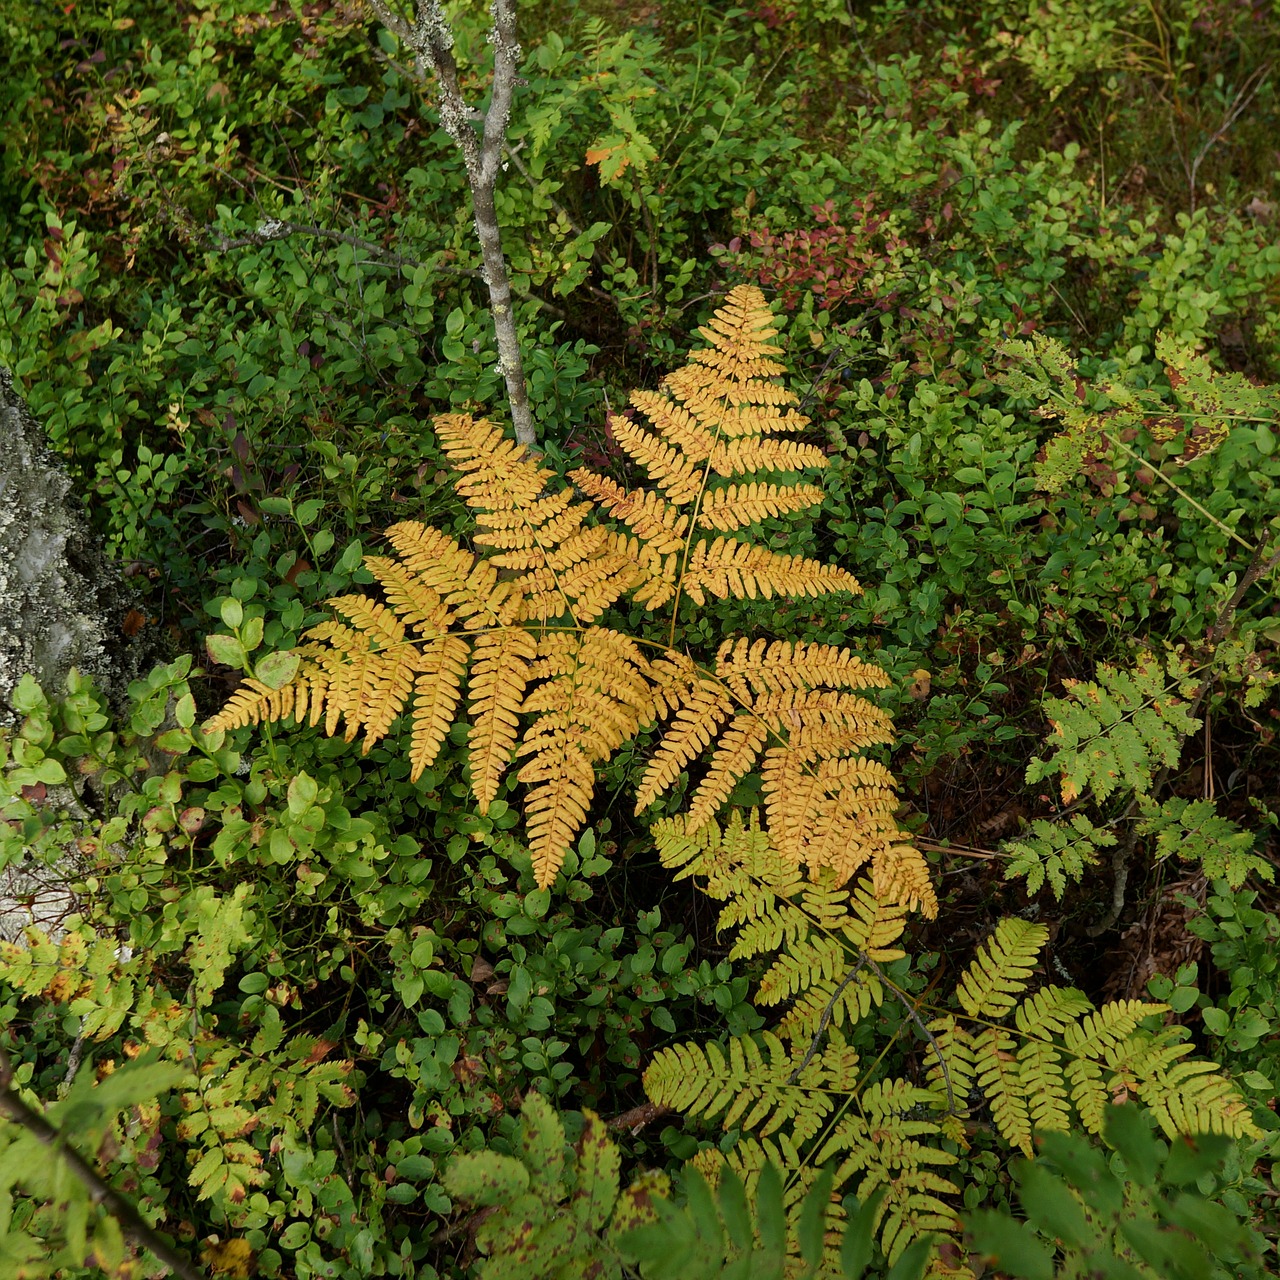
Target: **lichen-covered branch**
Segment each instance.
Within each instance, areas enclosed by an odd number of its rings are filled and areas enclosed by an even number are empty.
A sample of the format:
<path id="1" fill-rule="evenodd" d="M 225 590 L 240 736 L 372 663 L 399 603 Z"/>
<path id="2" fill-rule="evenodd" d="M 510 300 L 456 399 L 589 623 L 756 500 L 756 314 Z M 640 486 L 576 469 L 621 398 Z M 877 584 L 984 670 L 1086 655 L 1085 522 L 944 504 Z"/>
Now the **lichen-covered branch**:
<path id="1" fill-rule="evenodd" d="M 493 24 L 489 38 L 495 52 L 491 100 L 478 134 L 474 121 L 479 114 L 469 108 L 461 92 L 453 50 L 454 36 L 439 0 L 417 0 L 412 22 L 398 15 L 385 0 L 372 0 L 372 8 L 387 28 L 414 52 L 417 73 L 425 80 L 429 71 L 435 76 L 441 125 L 462 151 L 472 200 L 474 221 L 481 249 L 484 278 L 489 291 L 501 372 L 505 382 L 516 438 L 522 445 L 537 446 L 515 322 L 509 276 L 502 247 L 495 200 L 496 185 L 502 164 L 520 56 L 513 0 L 494 0 L 490 8 Z"/>

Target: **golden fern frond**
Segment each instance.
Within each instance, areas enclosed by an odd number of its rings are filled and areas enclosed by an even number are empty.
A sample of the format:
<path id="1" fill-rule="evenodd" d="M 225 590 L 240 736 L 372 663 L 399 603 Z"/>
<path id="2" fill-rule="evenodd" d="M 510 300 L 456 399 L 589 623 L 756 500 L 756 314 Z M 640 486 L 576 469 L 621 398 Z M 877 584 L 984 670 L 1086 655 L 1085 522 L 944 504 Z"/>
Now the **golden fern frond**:
<path id="1" fill-rule="evenodd" d="M 586 517 L 593 510 L 590 503 L 573 503 L 571 490 L 566 489 L 539 500 L 526 509 L 477 516 L 476 544 L 494 549 L 496 553 L 489 558 L 499 568 L 521 571 L 541 566 L 554 557 L 555 551 L 577 535 L 581 535 Z"/>
<path id="2" fill-rule="evenodd" d="M 777 322 L 761 291 L 753 286 L 740 285 L 729 291 L 724 302 L 697 333 L 711 344 L 709 348 L 695 352 L 691 357 L 691 367 L 713 373 L 717 381 L 729 380 L 743 382 L 770 378 L 785 372 L 785 367 L 770 357 L 781 354 L 781 348 L 769 342 L 777 333 Z"/>
<path id="3" fill-rule="evenodd" d="M 826 790 L 818 774 L 812 752 L 787 744 L 767 748 L 761 773 L 762 789 L 770 834 L 779 850 L 798 864 L 809 816 L 817 811 L 826 795 Z"/>
<path id="4" fill-rule="evenodd" d="M 508 625 L 517 617 L 521 604 L 519 591 L 514 583 L 499 581 L 497 570 L 487 561 L 479 560 L 446 535 L 431 527 L 417 522 L 403 521 L 390 527 L 385 534 L 416 581 L 439 596 L 445 606 L 453 610 L 468 629 L 477 629 Z M 430 597 L 424 595 L 422 607 L 426 611 Z"/>
<path id="5" fill-rule="evenodd" d="M 757 439 L 744 437 L 717 443 L 710 454 L 709 465 L 716 474 L 725 478 L 762 472 L 796 471 L 827 466 L 828 459 L 822 449 L 816 446 L 793 441 L 770 438 Z"/>
<path id="6" fill-rule="evenodd" d="M 414 628 L 420 635 L 433 638 L 445 633 L 455 621 L 454 613 L 447 608 L 438 592 L 419 580 L 403 565 L 388 557 L 366 556 L 363 563 L 379 583 L 388 602 L 402 622 Z"/>
<path id="7" fill-rule="evenodd" d="M 610 418 L 611 429 L 618 444 L 633 460 L 644 467 L 649 477 L 666 495 L 671 502 L 681 504 L 692 502 L 703 488 L 704 477 L 696 462 L 627 418 L 616 416 Z M 669 407 L 669 402 L 662 397 L 654 396 L 656 403 Z M 645 393 L 633 393 L 633 400 Z"/>
<path id="8" fill-rule="evenodd" d="M 477 420 L 466 414 L 445 414 L 432 419 L 435 433 L 458 477 L 454 482 L 455 491 L 477 512 L 523 511 L 531 508 L 555 473 L 532 462 L 525 447 L 507 438 L 502 428 L 485 419 Z"/>
<path id="9" fill-rule="evenodd" d="M 572 614 L 579 625 L 586 625 L 594 621 L 623 595 L 644 580 L 643 569 L 632 556 L 619 553 L 614 549 L 614 535 L 607 529 L 598 549 L 593 555 L 559 574 L 559 586 L 571 603 Z"/>
<path id="10" fill-rule="evenodd" d="M 800 431 L 808 425 L 810 420 L 794 408 L 789 407 L 779 410 L 778 405 L 795 405 L 796 397 L 785 389 L 772 384 L 762 384 L 757 388 L 753 388 L 752 399 L 754 403 L 740 405 L 723 403 L 713 406 L 702 392 L 695 392 L 693 402 L 702 412 L 713 412 L 721 435 L 730 438 L 775 434 Z"/>
<path id="11" fill-rule="evenodd" d="M 341 710 L 346 723 L 345 740 L 351 742 L 363 728 L 362 754 L 366 754 L 387 732 L 392 722 L 403 710 L 413 685 L 419 657 L 417 649 L 411 646 L 399 649 L 353 653 L 343 668 L 342 696 L 345 704 Z M 332 689 L 328 697 L 331 716 L 338 702 Z"/>
<path id="12" fill-rule="evenodd" d="M 760 695 L 750 705 L 750 709 L 779 733 L 786 732 L 792 742 L 801 747 L 813 744 L 812 749 L 820 755 L 834 754 L 838 751 L 855 751 L 870 746 L 893 742 L 892 722 L 887 712 L 859 695 L 841 690 L 814 690 L 792 689 L 777 693 Z"/>
<path id="13" fill-rule="evenodd" d="M 611 540 L 609 530 L 597 526 L 578 530 L 556 546 L 539 542 L 527 552 L 512 553 L 525 570 L 517 581 L 523 598 L 519 617 L 520 621 L 547 622 L 569 613 L 578 624 L 585 620 L 578 615 L 579 595 L 598 595 L 600 586 L 616 568 L 616 561 L 604 566 L 599 561 L 607 553 Z M 493 557 L 492 564 L 508 557 Z"/>
<path id="14" fill-rule="evenodd" d="M 521 627 L 480 633 L 474 642 L 471 672 L 468 688 L 470 725 L 468 740 L 471 786 L 480 813 L 484 814 L 496 796 L 501 779 L 512 757 L 519 735 L 518 718 L 538 645 L 533 637 Z"/>
<path id="15" fill-rule="evenodd" d="M 630 580 L 626 589 L 635 603 L 651 611 L 659 608 L 675 597 L 681 556 L 677 552 L 662 556 L 646 543 L 611 530 L 605 554 L 617 556 L 626 561 L 630 568 Z"/>
<path id="16" fill-rule="evenodd" d="M 346 721 L 345 739 L 350 742 L 363 729 L 365 754 L 385 734 L 406 703 L 422 658 L 416 646 L 406 639 L 404 623 L 388 607 L 361 596 L 344 596 L 329 600 L 330 605 L 347 616 L 353 625 L 327 620 L 306 632 L 308 643 L 296 650 L 300 663 L 291 680 L 278 690 L 252 679 L 246 682 L 223 710 L 209 721 L 210 730 L 235 728 L 248 723 L 274 720 L 292 714 L 301 722 L 309 711 L 313 725 L 324 714 L 326 734 L 333 735 L 341 721 Z"/>
<path id="17" fill-rule="evenodd" d="M 309 706 L 304 693 L 301 712 L 297 710 L 298 692 L 302 667 L 293 680 L 278 690 L 252 677 L 244 679 L 221 710 L 205 723 L 206 732 L 229 731 L 251 724 L 274 722 L 292 715 L 302 724 Z M 323 692 L 315 705 L 319 708 L 323 708 Z"/>
<path id="18" fill-rule="evenodd" d="M 427 643 L 422 652 L 421 662 L 414 686 L 412 733 L 410 752 L 410 780 L 416 782 L 424 770 L 432 765 L 438 757 L 455 717 L 461 694 L 461 684 L 471 647 L 461 637 L 444 635 Z"/>
<path id="19" fill-rule="evenodd" d="M 1011 1012 L 1024 989 L 1048 937 L 1047 927 L 1016 918 L 1001 919 L 992 936 L 988 938 L 962 976 L 956 990 L 957 998 L 966 1013 L 972 1018 L 1000 1019 Z"/>
<path id="20" fill-rule="evenodd" d="M 899 903 L 909 909 L 918 910 L 928 919 L 936 918 L 938 911 L 938 901 L 927 861 L 914 846 L 904 843 L 893 843 L 882 849 L 872 846 L 872 885 L 876 895 L 886 901 Z M 843 874 L 844 861 L 836 861 L 831 863 Z"/>
<path id="21" fill-rule="evenodd" d="M 728 532 L 781 514 L 802 510 L 821 502 L 824 495 L 820 487 L 809 485 L 783 486 L 753 482 L 708 492 L 701 506 L 697 526 Z"/>
<path id="22" fill-rule="evenodd" d="M 720 598 L 748 598 L 782 596 L 815 596 L 845 591 L 858 595 L 862 589 L 854 576 L 843 569 L 800 557 L 777 553 L 765 548 L 727 538 L 699 542 L 692 550 L 682 583 L 684 592 L 698 605 L 704 605 L 707 593 Z"/>
<path id="23" fill-rule="evenodd" d="M 632 452 L 631 439 L 648 451 L 653 448 L 637 437 L 632 430 L 616 436 L 627 452 L 646 467 L 652 480 L 665 490 L 672 502 L 683 503 L 691 501 L 703 488 L 705 477 L 704 463 L 710 458 L 717 444 L 718 434 L 714 411 L 705 415 L 712 420 L 709 426 L 684 405 L 672 401 L 669 396 L 660 392 L 638 390 L 631 393 L 631 404 L 646 416 L 665 444 L 675 447 L 683 465 L 665 481 L 658 476 L 666 468 L 667 457 L 654 456 L 660 470 L 658 475 L 645 458 Z M 687 467 L 690 483 L 684 482 Z M 664 386 L 671 387 L 669 378 Z"/>
<path id="24" fill-rule="evenodd" d="M 693 702 L 707 677 L 688 654 L 669 649 L 650 661 L 651 684 L 656 718 L 664 719 Z M 713 679 L 709 684 L 714 688 L 717 684 Z"/>
<path id="25" fill-rule="evenodd" d="M 1165 1133 L 1170 1136 L 1177 1134 L 1221 1133 L 1236 1139 L 1258 1138 L 1262 1133 L 1253 1122 L 1249 1107 L 1230 1080 L 1217 1071 L 1213 1063 L 1183 1062 L 1138 1085 L 1139 1096 L 1155 1115 Z"/>
<path id="26" fill-rule="evenodd" d="M 841 925 L 841 931 L 849 946 L 879 964 L 887 964 L 902 958 L 906 953 L 896 944 L 906 929 L 908 906 L 878 897 L 865 882 L 857 882 L 850 896 L 851 913 Z"/>
<path id="27" fill-rule="evenodd" d="M 647 664 L 631 639 L 601 626 L 581 633 L 550 633 L 541 640 L 532 673 L 542 681 L 526 696 L 522 710 L 536 717 L 520 744 L 518 754 L 531 757 L 517 776 L 530 787 L 525 802 L 526 825 L 538 887 L 547 888 L 553 882 L 574 835 L 582 827 L 594 788 L 595 768 L 653 717 L 653 703 L 647 679 Z"/>
<path id="28" fill-rule="evenodd" d="M 1013 1038 L 1002 1026 L 984 1028 L 974 1039 L 975 1060 L 978 1074 L 977 1082 L 985 1094 L 995 1123 L 1002 1136 L 1028 1156 L 1033 1155 L 1031 1110 Z"/>
<path id="29" fill-rule="evenodd" d="M 740 639 L 722 642 L 717 654 L 715 672 L 745 704 L 756 696 L 796 689 L 830 688 L 853 690 L 889 687 L 889 677 L 880 667 L 864 661 L 850 650 L 838 646 L 803 642 Z"/>
<path id="30" fill-rule="evenodd" d="M 657 493 L 624 489 L 610 478 L 598 476 L 584 469 L 577 469 L 570 476 L 581 489 L 629 527 L 659 555 L 668 555 L 682 551 L 690 517 L 681 514 L 673 504 Z"/>
<path id="31" fill-rule="evenodd" d="M 674 785 L 682 770 L 708 747 L 732 711 L 732 704 L 722 684 L 692 669 L 691 663 L 673 723 L 669 726 L 643 777 L 636 796 L 635 813 L 640 813 Z M 685 671 L 671 671 L 675 677 L 685 676 Z"/>
<path id="32" fill-rule="evenodd" d="M 764 720 L 749 712 L 736 715 L 727 730 L 720 736 L 706 775 L 695 790 L 686 811 L 686 819 L 692 828 L 710 821 L 728 799 L 733 790 L 753 767 L 768 736 L 769 728 Z"/>

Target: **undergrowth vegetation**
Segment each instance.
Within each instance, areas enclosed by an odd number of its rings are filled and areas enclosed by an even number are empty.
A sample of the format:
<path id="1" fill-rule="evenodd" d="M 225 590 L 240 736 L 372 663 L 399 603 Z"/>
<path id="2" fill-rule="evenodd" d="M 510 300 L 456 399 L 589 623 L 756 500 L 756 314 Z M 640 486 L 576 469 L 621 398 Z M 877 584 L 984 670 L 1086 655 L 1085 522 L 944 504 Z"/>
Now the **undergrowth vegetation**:
<path id="1" fill-rule="evenodd" d="M 69 889 L 66 913 L 0 945 L 0 1272 L 17 1276 L 509 1277 L 1242 1276 L 1276 1271 L 1280 742 L 1280 273 L 1275 13 L 1235 0 L 1049 0 L 925 5 L 786 0 L 733 9 L 692 1 L 520 5 L 522 58 L 495 197 L 538 451 L 514 444 L 465 162 L 438 111 L 433 76 L 361 0 L 0 1 L 0 350 L 134 597 L 120 625 L 148 657 L 122 706 L 73 671 L 63 689 L 23 680 L 0 736 L 0 866 Z M 487 5 L 447 4 L 459 93 L 483 106 L 494 73 Z"/>

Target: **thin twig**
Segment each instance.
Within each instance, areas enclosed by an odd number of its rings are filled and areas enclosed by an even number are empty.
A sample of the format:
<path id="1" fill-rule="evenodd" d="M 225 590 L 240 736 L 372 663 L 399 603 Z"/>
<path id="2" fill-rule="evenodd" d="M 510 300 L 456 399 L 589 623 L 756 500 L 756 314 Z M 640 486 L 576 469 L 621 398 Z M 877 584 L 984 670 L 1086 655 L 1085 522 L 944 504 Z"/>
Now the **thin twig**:
<path id="1" fill-rule="evenodd" d="M 812 1037 L 807 1051 L 801 1062 L 788 1077 L 786 1084 L 794 1085 L 817 1051 L 819 1044 L 829 1025 L 837 1003 L 845 990 L 860 972 L 867 959 L 865 952 L 860 952 L 854 964 L 835 990 L 824 1008 L 817 1027 Z"/>
<path id="2" fill-rule="evenodd" d="M 1196 208 L 1197 175 L 1200 165 L 1214 145 L 1222 139 L 1235 124 L 1265 84 L 1271 70 L 1270 63 L 1254 70 L 1236 95 L 1221 124 L 1198 150 L 1187 170 L 1189 189 L 1189 212 L 1194 215 Z"/>
<path id="3" fill-rule="evenodd" d="M 101 1176 L 71 1145 L 65 1136 L 42 1115 L 30 1108 L 12 1088 L 13 1074 L 8 1054 L 0 1048 L 0 1114 L 24 1129 L 50 1150 L 54 1158 L 62 1160 L 88 1191 L 91 1201 L 116 1219 L 126 1237 L 139 1247 L 149 1252 L 172 1273 L 184 1280 L 206 1280 L 201 1271 L 145 1221 L 134 1204 L 109 1185 Z"/>
<path id="4" fill-rule="evenodd" d="M 828 1027 L 839 999 L 864 966 L 872 970 L 885 988 L 894 994 L 906 1010 L 908 1015 L 929 1043 L 938 1061 L 948 1098 L 947 1115 L 958 1115 L 955 1097 L 945 1056 L 935 1037 L 920 1017 L 918 1012 L 904 992 L 888 979 L 877 963 L 864 952 L 860 952 L 851 968 L 827 1002 L 803 1059 L 788 1077 L 786 1083 L 793 1086 L 813 1058 Z"/>
<path id="5" fill-rule="evenodd" d="M 416 0 L 412 23 L 393 10 L 387 0 L 370 0 L 373 9 L 388 30 L 413 52 L 419 78 L 425 80 L 428 71 L 434 73 L 440 124 L 462 152 L 471 198 L 474 223 L 481 250 L 484 280 L 488 287 L 498 355 L 517 441 L 532 449 L 538 446 L 511 299 L 512 293 L 495 200 L 496 182 L 501 171 L 521 52 L 516 36 L 514 0 L 493 0 L 490 9 L 493 24 L 489 34 L 494 60 L 489 106 L 481 116 L 470 108 L 462 95 L 457 64 L 453 51 L 454 34 L 439 0 Z M 480 134 L 475 128 L 477 117 L 483 122 Z"/>
<path id="6" fill-rule="evenodd" d="M 658 1118 L 670 1114 L 673 1109 L 669 1106 L 647 1102 L 630 1109 L 607 1121 L 607 1127 L 612 1130 L 629 1132 L 634 1136 L 647 1124 Z"/>

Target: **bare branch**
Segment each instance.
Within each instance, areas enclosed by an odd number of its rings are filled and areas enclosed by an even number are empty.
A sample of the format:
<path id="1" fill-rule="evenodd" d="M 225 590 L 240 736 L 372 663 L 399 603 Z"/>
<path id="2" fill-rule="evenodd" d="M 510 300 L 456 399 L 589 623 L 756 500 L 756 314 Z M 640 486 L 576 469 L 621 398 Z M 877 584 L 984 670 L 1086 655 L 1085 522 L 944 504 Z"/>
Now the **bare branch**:
<path id="1" fill-rule="evenodd" d="M 462 152 L 470 189 L 475 226 L 481 249 L 484 281 L 488 284 L 500 370 L 504 378 L 516 439 L 529 448 L 537 447 L 512 302 L 512 291 L 502 246 L 495 200 L 496 182 L 501 171 L 520 58 L 513 0 L 493 0 L 490 11 L 494 23 L 489 38 L 494 50 L 494 69 L 489 109 L 482 117 L 482 133 L 478 135 L 474 123 L 478 113 L 468 107 L 459 85 L 457 64 L 453 54 L 454 36 L 439 0 L 417 0 L 412 23 L 408 23 L 392 10 L 387 0 L 370 0 L 381 22 L 413 52 L 421 79 L 429 68 L 435 75 L 440 123 Z"/>
<path id="2" fill-rule="evenodd" d="M 110 1186 L 86 1160 L 72 1147 L 64 1135 L 43 1116 L 30 1108 L 12 1088 L 12 1069 L 7 1053 L 0 1048 L 0 1115 L 24 1129 L 49 1149 L 52 1157 L 63 1161 L 86 1188 L 93 1203 L 102 1207 L 116 1219 L 125 1235 L 136 1245 L 149 1252 L 181 1280 L 206 1280 L 200 1270 L 145 1221 L 134 1204 Z"/>

